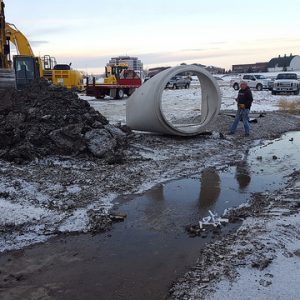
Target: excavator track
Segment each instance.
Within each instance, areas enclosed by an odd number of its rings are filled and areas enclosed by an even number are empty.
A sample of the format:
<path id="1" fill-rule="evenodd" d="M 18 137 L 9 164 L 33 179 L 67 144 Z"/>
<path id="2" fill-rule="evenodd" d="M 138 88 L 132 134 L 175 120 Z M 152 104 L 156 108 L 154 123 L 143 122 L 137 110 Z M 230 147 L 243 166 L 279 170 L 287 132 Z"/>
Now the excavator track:
<path id="1" fill-rule="evenodd" d="M 0 90 L 3 90 L 11 87 L 14 88 L 16 87 L 15 73 L 14 70 L 8 69 L 6 69 L 0 68 Z"/>

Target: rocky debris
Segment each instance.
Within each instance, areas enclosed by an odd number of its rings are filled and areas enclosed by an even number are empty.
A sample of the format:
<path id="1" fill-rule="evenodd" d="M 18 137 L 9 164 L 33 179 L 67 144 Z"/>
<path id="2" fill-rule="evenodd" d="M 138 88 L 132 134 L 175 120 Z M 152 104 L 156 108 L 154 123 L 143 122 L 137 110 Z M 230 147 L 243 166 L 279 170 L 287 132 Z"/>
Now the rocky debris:
<path id="1" fill-rule="evenodd" d="M 268 280 L 261 279 L 259 282 L 259 283 L 261 286 L 266 287 L 272 284 L 272 282 Z"/>
<path id="2" fill-rule="evenodd" d="M 112 221 L 109 216 L 103 208 L 97 210 L 93 209 L 87 211 L 88 219 L 89 217 L 90 231 L 94 233 L 95 233 L 108 231 L 111 227 L 112 223 Z"/>
<path id="3" fill-rule="evenodd" d="M 198 236 L 200 236 L 203 231 L 203 229 L 202 231 L 199 227 L 199 225 L 194 225 L 190 224 L 186 226 L 185 229 L 191 237 Z"/>
<path id="4" fill-rule="evenodd" d="M 215 234 L 219 234 L 221 230 L 222 223 L 224 225 L 229 222 L 229 219 L 218 217 L 218 213 L 214 213 L 210 210 L 209 209 L 209 214 L 208 216 L 203 218 L 197 225 L 192 225 L 190 224 L 185 227 L 185 229 L 189 234 L 192 237 L 198 236 L 207 237 L 207 232 L 210 231 L 214 233 Z"/>
<path id="5" fill-rule="evenodd" d="M 272 258 L 268 258 L 265 257 L 261 258 L 256 259 L 258 260 L 253 261 L 251 266 L 254 268 L 259 268 L 257 269 L 262 270 L 264 269 L 271 263 L 273 259 Z"/>
<path id="6" fill-rule="evenodd" d="M 127 219 L 127 214 L 122 213 L 118 212 L 110 212 L 110 215 L 109 216 L 111 220 L 117 222 L 121 222 L 125 220 L 126 217 Z"/>
<path id="7" fill-rule="evenodd" d="M 299 257 L 300 257 L 300 249 L 296 249 L 298 250 L 295 250 L 293 254 Z"/>
<path id="8" fill-rule="evenodd" d="M 101 209 L 91 209 L 87 211 L 88 219 L 89 217 L 89 223 L 90 231 L 93 233 L 104 232 L 110 230 L 113 223 L 114 222 L 120 222 L 124 221 L 127 216 L 126 214 L 118 212 L 113 211 L 108 214 L 107 215 L 107 211 L 103 208 L 99 208 Z"/>
<path id="9" fill-rule="evenodd" d="M 12 89 L 5 90 L 0 93 L 0 158 L 20 163 L 49 155 L 74 155 L 85 154 L 99 158 L 111 157 L 112 155 L 120 153 L 125 146 L 127 141 L 126 137 L 131 133 L 130 129 L 120 125 L 119 127 L 110 125 L 107 119 L 97 111 L 89 105 L 87 101 L 79 99 L 77 94 L 64 88 L 49 86 L 47 82 L 41 81 L 31 85 L 27 89 L 20 91 Z M 121 160 L 116 158 L 115 163 Z"/>

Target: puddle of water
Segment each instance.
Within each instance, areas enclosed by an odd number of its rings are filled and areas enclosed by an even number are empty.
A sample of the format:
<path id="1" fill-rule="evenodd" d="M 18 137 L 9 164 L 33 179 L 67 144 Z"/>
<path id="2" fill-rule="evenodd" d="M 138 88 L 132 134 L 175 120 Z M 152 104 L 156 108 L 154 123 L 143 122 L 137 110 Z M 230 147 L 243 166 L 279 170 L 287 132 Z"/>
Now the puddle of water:
<path id="1" fill-rule="evenodd" d="M 154 266 L 152 275 L 145 267 L 138 275 L 139 281 L 146 285 L 148 284 L 147 278 L 157 278 L 159 285 L 155 287 L 156 295 L 151 294 L 152 299 L 162 299 L 157 295 L 163 295 L 163 291 L 167 285 L 165 278 L 169 280 L 184 271 L 186 266 L 191 265 L 199 254 L 199 250 L 204 246 L 203 239 L 199 238 L 194 239 L 188 238 L 184 230 L 185 225 L 198 223 L 200 219 L 208 215 L 209 210 L 222 214 L 226 208 L 237 206 L 247 201 L 253 192 L 263 192 L 270 191 L 280 188 L 284 182 L 284 176 L 291 173 L 294 168 L 299 168 L 300 134 L 293 132 L 285 135 L 273 142 L 260 145 L 251 149 L 245 157 L 235 165 L 219 171 L 214 168 L 204 169 L 200 176 L 172 181 L 159 185 L 140 196 L 135 196 L 132 200 L 120 206 L 120 210 L 128 214 L 128 219 L 122 224 L 117 227 L 114 234 L 125 235 L 128 243 L 135 249 L 129 250 L 124 243 L 122 251 L 130 265 L 130 269 L 135 269 L 136 262 L 141 258 L 148 265 Z M 133 299 L 140 299 L 141 297 L 135 287 L 131 286 L 130 290 L 135 289 L 137 296 Z M 126 271 L 121 278 L 126 278 Z"/>
<path id="2" fill-rule="evenodd" d="M 283 184 L 284 176 L 292 172 L 293 168 L 299 169 L 300 132 L 289 133 L 272 143 L 260 145 L 250 150 L 243 160 L 223 170 L 212 168 L 205 169 L 200 175 L 173 181 L 160 185 L 142 195 L 119 198 L 119 211 L 129 214 L 125 222 L 114 225 L 114 229 L 107 235 L 83 235 L 65 238 L 63 244 L 55 239 L 48 244 L 33 247 L 24 251 L 24 259 L 34 258 L 38 261 L 49 260 L 49 255 L 55 257 L 50 267 L 43 269 L 41 273 L 33 275 L 29 279 L 37 286 L 45 285 L 58 287 L 59 292 L 54 293 L 56 299 L 164 299 L 172 281 L 185 272 L 189 266 L 193 265 L 205 243 L 212 239 L 212 233 L 205 238 L 191 238 L 184 232 L 184 226 L 188 224 L 195 224 L 211 210 L 220 214 L 227 208 L 237 206 L 250 198 L 251 193 L 270 191 L 278 188 Z M 225 226 L 224 232 L 231 230 L 231 226 Z M 273 155 L 279 158 L 274 160 Z M 75 259 L 69 259 L 73 255 Z"/>
<path id="3" fill-rule="evenodd" d="M 143 228 L 148 230 L 167 231 L 183 231 L 184 226 L 190 223 L 196 223 L 202 218 L 208 215 L 208 211 L 211 210 L 221 215 L 227 207 L 235 207 L 247 201 L 250 197 L 252 193 L 272 191 L 281 187 L 284 183 L 284 176 L 289 174 L 295 169 L 299 169 L 300 165 L 300 132 L 291 132 L 274 141 L 266 143 L 252 148 L 242 161 L 238 161 L 235 166 L 228 167 L 224 170 L 218 170 L 214 168 L 208 168 L 202 171 L 200 177 L 186 178 L 169 182 L 156 187 L 126 204 L 122 205 L 121 210 L 127 213 L 131 216 L 127 221 L 127 227 Z"/>

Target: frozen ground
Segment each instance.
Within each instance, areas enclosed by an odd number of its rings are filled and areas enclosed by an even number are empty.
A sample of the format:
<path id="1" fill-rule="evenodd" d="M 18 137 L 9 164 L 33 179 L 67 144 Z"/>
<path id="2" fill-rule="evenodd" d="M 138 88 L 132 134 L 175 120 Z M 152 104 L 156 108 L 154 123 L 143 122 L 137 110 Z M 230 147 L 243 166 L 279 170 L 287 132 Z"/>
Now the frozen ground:
<path id="1" fill-rule="evenodd" d="M 26 165 L 17 165 L 0 160 L 0 207 L 1 211 L 0 226 L 0 252 L 21 248 L 35 243 L 44 242 L 51 237 L 64 233 L 73 233 L 106 230 L 105 218 L 117 195 L 140 193 L 160 182 L 201 172 L 205 167 L 218 166 L 235 163 L 251 146 L 259 144 L 263 139 L 272 139 L 287 131 L 300 130 L 299 118 L 283 112 L 278 111 L 278 102 L 284 98 L 287 102 L 299 101 L 299 96 L 272 96 L 269 91 L 253 92 L 254 98 L 253 111 L 266 112 L 264 117 L 258 119 L 258 123 L 252 124 L 253 132 L 250 138 L 245 138 L 241 126 L 235 136 L 226 136 L 227 130 L 232 121 L 232 117 L 228 116 L 224 110 L 236 109 L 234 99 L 237 93 L 224 82 L 221 87 L 222 95 L 222 113 L 211 127 L 212 135 L 194 137 L 189 139 L 138 133 L 132 135 L 122 164 L 110 164 L 103 160 L 66 157 L 52 157 L 34 161 Z M 266 272 L 266 276 L 251 269 L 251 265 L 241 269 L 237 265 L 228 269 L 233 275 L 222 278 L 216 276 L 216 280 L 206 280 L 205 287 L 199 278 L 188 275 L 173 288 L 173 299 L 203 299 L 200 290 L 212 291 L 216 288 L 220 292 L 209 296 L 218 300 L 225 292 L 234 298 L 244 286 L 244 282 L 251 282 L 252 287 L 264 289 L 273 293 L 277 277 L 276 273 L 279 268 L 283 272 L 290 265 L 295 273 L 299 271 L 299 260 L 297 239 L 299 239 L 299 206 L 296 210 L 292 201 L 283 201 L 289 197 L 299 197 L 299 176 L 295 171 L 290 183 L 290 195 L 281 190 L 272 199 L 272 204 L 259 213 L 254 214 L 246 220 L 241 229 L 249 228 L 243 236 L 247 243 L 258 236 L 261 241 L 274 240 L 274 232 L 284 244 L 283 250 L 275 245 L 270 251 L 274 253 L 272 268 Z M 170 118 L 189 118 L 199 111 L 199 89 L 194 87 L 187 90 L 174 90 L 166 91 L 164 97 L 166 112 Z M 126 100 L 110 100 L 100 101 L 83 96 L 112 123 L 117 122 L 125 123 L 125 112 Z M 228 248 L 218 259 L 229 258 L 242 250 L 235 246 L 241 242 L 239 233 L 227 239 L 239 242 L 231 244 L 220 240 L 221 244 L 211 245 L 212 249 L 223 244 Z M 277 210 L 279 203 L 286 214 L 271 214 L 273 208 Z M 293 288 L 299 294 L 299 285 Z M 252 224 L 256 224 L 257 230 L 253 230 Z M 294 253 L 289 259 L 287 253 Z M 241 265 L 246 264 L 241 258 Z M 271 274 L 275 278 L 270 281 Z M 257 285 L 256 278 L 261 284 Z M 270 231 L 275 227 L 277 231 Z M 247 268 L 253 270 L 248 273 Z"/>
<path id="2" fill-rule="evenodd" d="M 201 91 L 200 86 L 196 84 L 191 86 L 191 88 L 186 90 L 165 90 L 162 97 L 163 112 L 165 112 L 167 119 L 171 120 L 174 116 L 178 118 L 185 117 L 190 117 L 199 114 L 199 109 L 201 109 Z M 300 103 L 300 96 L 290 95 L 272 95 L 269 90 L 258 91 L 252 90 L 254 101 L 251 110 L 254 112 L 263 112 L 276 111 L 280 109 L 280 102 L 290 103 L 297 102 L 299 107 Z M 113 123 L 120 122 L 124 124 L 126 123 L 126 100 L 112 100 L 108 98 L 105 100 L 98 100 L 92 97 L 82 95 L 81 98 L 89 101 L 92 106 L 98 110 Z M 236 104 L 235 99 L 238 93 L 233 88 L 229 86 L 229 77 L 227 80 L 219 81 L 222 98 L 221 106 L 221 110 L 236 110 Z"/>

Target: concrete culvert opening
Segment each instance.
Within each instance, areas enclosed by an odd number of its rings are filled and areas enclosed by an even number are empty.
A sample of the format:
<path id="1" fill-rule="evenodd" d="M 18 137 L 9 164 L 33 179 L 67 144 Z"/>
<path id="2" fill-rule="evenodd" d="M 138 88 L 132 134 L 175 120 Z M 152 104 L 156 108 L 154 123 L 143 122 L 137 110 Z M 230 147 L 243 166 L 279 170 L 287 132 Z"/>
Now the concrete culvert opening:
<path id="1" fill-rule="evenodd" d="M 136 130 L 155 132 L 183 136 L 195 135 L 205 131 L 207 125 L 214 121 L 219 112 L 221 101 L 220 92 L 218 84 L 211 74 L 201 67 L 190 65 L 188 66 L 181 66 L 168 69 L 159 73 L 146 82 L 128 99 L 126 110 L 127 125 Z"/>
<path id="2" fill-rule="evenodd" d="M 189 132 L 192 128 L 198 130 L 201 123 L 202 90 L 199 78 L 192 72 L 184 72 L 175 75 L 168 81 L 162 94 L 160 107 L 163 118 L 173 127 L 178 130 L 185 132 Z"/>

